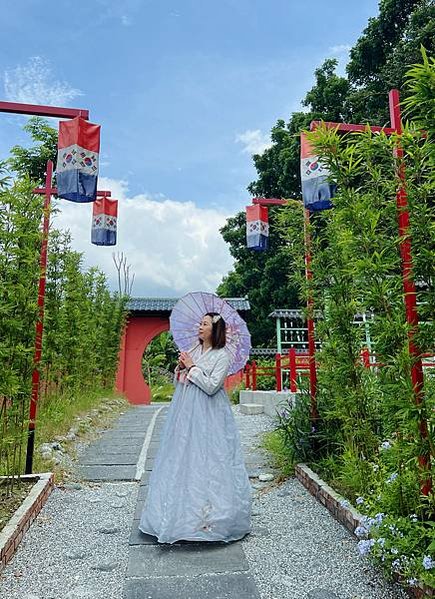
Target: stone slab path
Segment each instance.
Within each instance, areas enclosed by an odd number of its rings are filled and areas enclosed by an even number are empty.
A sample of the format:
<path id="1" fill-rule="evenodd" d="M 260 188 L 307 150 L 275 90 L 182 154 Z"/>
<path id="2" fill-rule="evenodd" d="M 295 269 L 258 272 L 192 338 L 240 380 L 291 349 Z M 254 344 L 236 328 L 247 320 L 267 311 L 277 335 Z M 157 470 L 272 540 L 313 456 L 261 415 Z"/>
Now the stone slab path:
<path id="1" fill-rule="evenodd" d="M 124 595 L 125 599 L 153 598 L 160 599 L 172 598 L 175 593 L 178 599 L 255 599 L 261 597 L 249 572 L 249 566 L 240 543 L 209 543 L 181 541 L 171 545 L 161 544 L 153 537 L 142 533 L 138 528 L 139 521 L 146 497 L 149 480 L 168 406 L 154 405 L 133 408 L 121 416 L 112 430 L 104 434 L 102 438 L 89 446 L 80 459 L 79 474 L 84 481 L 139 481 L 138 496 L 131 529 Z M 247 460 L 247 466 L 252 469 L 261 467 L 257 457 L 255 462 Z"/>

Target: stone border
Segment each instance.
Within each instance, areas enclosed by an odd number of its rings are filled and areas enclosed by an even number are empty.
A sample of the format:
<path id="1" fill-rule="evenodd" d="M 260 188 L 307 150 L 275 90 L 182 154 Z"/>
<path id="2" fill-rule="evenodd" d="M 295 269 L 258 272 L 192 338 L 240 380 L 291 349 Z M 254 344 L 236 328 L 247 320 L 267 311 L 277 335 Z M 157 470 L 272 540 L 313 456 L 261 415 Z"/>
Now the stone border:
<path id="1" fill-rule="evenodd" d="M 14 513 L 9 521 L 0 533 L 0 573 L 14 554 L 25 533 L 29 528 L 31 524 L 36 517 L 47 500 L 54 486 L 54 474 L 50 472 L 38 474 L 23 475 L 19 478 L 24 481 L 36 481 L 21 505 Z"/>
<path id="2" fill-rule="evenodd" d="M 360 526 L 363 515 L 356 510 L 346 499 L 335 491 L 305 464 L 300 463 L 295 466 L 295 476 L 308 491 L 323 505 L 327 508 L 330 513 L 354 535 L 354 531 L 357 526 Z M 435 598 L 435 589 L 428 587 L 421 582 L 415 587 L 407 587 L 406 590 L 411 597 L 418 599 Z M 404 582 L 399 575 L 394 578 L 403 585 Z"/>

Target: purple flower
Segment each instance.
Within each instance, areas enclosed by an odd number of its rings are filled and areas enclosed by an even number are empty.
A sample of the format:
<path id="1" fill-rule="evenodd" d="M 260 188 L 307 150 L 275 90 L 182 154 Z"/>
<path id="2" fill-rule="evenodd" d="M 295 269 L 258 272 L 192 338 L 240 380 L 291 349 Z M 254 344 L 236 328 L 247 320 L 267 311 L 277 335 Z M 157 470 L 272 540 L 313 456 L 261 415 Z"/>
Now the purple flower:
<path id="1" fill-rule="evenodd" d="M 392 473 L 388 479 L 385 481 L 388 483 L 390 483 L 397 479 L 398 474 L 396 473 Z"/>
<path id="2" fill-rule="evenodd" d="M 369 531 L 364 527 L 363 526 L 359 526 L 355 528 L 354 533 L 357 537 L 361 538 L 367 536 Z"/>
<path id="3" fill-rule="evenodd" d="M 361 524 L 368 530 L 370 530 L 372 526 L 376 524 L 377 523 L 375 519 L 367 516 L 363 516 L 361 519 Z"/>
<path id="4" fill-rule="evenodd" d="M 356 500 L 356 504 L 359 505 L 363 504 L 364 502 L 364 498 L 362 497 L 358 497 Z"/>
<path id="5" fill-rule="evenodd" d="M 385 538 L 381 537 L 379 538 L 378 538 L 376 542 L 379 544 L 381 548 L 383 548 L 385 544 Z"/>
<path id="6" fill-rule="evenodd" d="M 411 578 L 407 580 L 407 583 L 412 587 L 417 586 L 418 580 L 415 578 Z"/>
<path id="7" fill-rule="evenodd" d="M 387 450 L 391 448 L 392 447 L 388 440 L 382 443 L 380 447 L 383 450 Z"/>
<path id="8" fill-rule="evenodd" d="M 374 543 L 374 539 L 369 539 L 367 540 L 360 540 L 358 543 L 358 549 L 361 556 L 365 556 L 366 555 L 370 552 L 372 547 Z"/>
<path id="9" fill-rule="evenodd" d="M 375 515 L 375 520 L 378 525 L 382 524 L 383 519 L 385 516 L 385 514 L 383 513 L 379 513 Z"/>
<path id="10" fill-rule="evenodd" d="M 435 561 L 429 556 L 424 556 L 422 561 L 423 567 L 427 570 L 432 569 L 435 565 Z"/>
<path id="11" fill-rule="evenodd" d="M 392 569 L 396 571 L 398 571 L 400 570 L 400 566 L 401 564 L 400 559 L 395 559 L 392 563 Z"/>

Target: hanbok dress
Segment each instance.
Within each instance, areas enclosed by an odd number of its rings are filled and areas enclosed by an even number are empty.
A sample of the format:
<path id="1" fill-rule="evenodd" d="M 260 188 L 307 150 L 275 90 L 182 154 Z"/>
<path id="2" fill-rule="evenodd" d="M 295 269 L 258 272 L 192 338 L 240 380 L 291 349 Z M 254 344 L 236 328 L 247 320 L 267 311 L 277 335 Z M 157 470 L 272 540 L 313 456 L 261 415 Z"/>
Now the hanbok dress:
<path id="1" fill-rule="evenodd" d="M 148 493 L 140 519 L 139 529 L 143 532 L 156 537 L 159 543 L 173 543 L 179 540 L 231 542 L 242 538 L 251 531 L 252 491 L 243 458 L 239 432 L 234 418 L 229 399 L 223 387 L 231 361 L 225 348 L 203 350 L 199 344 L 189 352 L 195 364 L 189 371 L 176 369 L 174 380 L 176 387 L 162 431 L 160 442 L 149 481 Z"/>

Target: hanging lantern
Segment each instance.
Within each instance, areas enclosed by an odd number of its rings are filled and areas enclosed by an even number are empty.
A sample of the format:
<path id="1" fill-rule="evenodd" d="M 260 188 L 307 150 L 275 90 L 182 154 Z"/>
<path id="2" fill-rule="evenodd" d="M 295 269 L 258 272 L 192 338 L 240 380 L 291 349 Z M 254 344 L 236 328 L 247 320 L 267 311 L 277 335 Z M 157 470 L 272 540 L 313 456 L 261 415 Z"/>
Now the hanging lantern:
<path id="1" fill-rule="evenodd" d="M 256 250 L 266 250 L 268 247 L 269 229 L 268 218 L 268 209 L 266 206 L 256 205 L 246 206 L 246 225 L 247 247 Z"/>
<path id="2" fill-rule="evenodd" d="M 304 206 L 311 211 L 318 211 L 331 208 L 332 204 L 331 200 L 335 193 L 336 185 L 328 182 L 329 170 L 319 161 L 319 157 L 314 154 L 314 150 L 306 137 L 306 133 L 301 132 L 301 170 L 302 192 Z"/>
<path id="3" fill-rule="evenodd" d="M 111 246 L 116 245 L 117 217 L 118 205 L 118 201 L 105 198 L 95 200 L 93 207 L 93 216 L 91 236 L 91 242 L 96 245 L 103 246 Z"/>
<path id="4" fill-rule="evenodd" d="M 58 154 L 56 173 L 58 196 L 62 198 L 76 202 L 93 202 L 96 198 L 100 142 L 100 126 L 90 123 L 81 117 L 75 117 L 74 119 L 60 122 L 59 127 Z"/>

